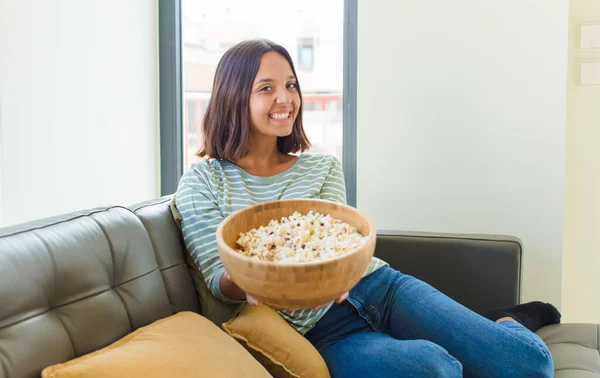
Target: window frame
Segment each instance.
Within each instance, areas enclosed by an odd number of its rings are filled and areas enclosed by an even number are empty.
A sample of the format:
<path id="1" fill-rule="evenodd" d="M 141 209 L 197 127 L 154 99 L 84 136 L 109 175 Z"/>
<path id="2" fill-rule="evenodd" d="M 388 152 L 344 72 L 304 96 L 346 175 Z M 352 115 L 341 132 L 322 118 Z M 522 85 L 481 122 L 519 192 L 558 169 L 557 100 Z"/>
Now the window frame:
<path id="1" fill-rule="evenodd" d="M 182 69 L 182 57 L 181 0 L 158 0 L 159 58 L 159 83 L 160 131 L 160 189 L 161 196 L 169 195 L 175 193 L 179 181 L 183 173 L 183 92 Z"/>
<path id="2" fill-rule="evenodd" d="M 343 59 L 343 123 L 342 164 L 346 184 L 347 202 L 350 206 L 357 207 L 357 46 L 357 26 L 358 0 L 344 0 L 344 32 L 343 36 L 344 40 Z"/>
<path id="3" fill-rule="evenodd" d="M 160 164 L 161 196 L 173 194 L 183 173 L 183 110 L 182 45 L 182 11 L 181 0 L 159 0 L 158 5 L 160 112 Z M 357 169 L 357 94 L 357 0 L 344 0 L 343 51 L 343 119 L 342 163 L 346 184 L 347 204 L 356 207 Z"/>

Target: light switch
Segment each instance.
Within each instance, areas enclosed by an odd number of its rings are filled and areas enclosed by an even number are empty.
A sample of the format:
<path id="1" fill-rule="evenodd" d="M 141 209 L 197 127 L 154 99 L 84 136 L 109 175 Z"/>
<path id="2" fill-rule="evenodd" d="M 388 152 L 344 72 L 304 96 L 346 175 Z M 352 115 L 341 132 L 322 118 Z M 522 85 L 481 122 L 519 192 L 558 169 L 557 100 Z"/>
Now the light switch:
<path id="1" fill-rule="evenodd" d="M 580 86 L 600 86 L 600 61 L 589 61 L 585 62 L 580 62 Z"/>
<path id="2" fill-rule="evenodd" d="M 580 29 L 580 49 L 600 49 L 600 24 L 595 24 L 593 25 L 582 25 Z"/>

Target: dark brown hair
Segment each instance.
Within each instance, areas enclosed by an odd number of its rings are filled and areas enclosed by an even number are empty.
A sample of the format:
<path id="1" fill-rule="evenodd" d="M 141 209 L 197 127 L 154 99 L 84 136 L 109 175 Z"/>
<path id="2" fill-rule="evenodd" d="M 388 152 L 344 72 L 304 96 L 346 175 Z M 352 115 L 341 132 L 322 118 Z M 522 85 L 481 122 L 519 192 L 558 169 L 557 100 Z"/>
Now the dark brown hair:
<path id="1" fill-rule="evenodd" d="M 217 65 L 211 97 L 201 125 L 203 143 L 197 155 L 201 157 L 208 157 L 218 159 L 226 159 L 233 162 L 238 160 L 246 153 L 251 124 L 249 105 L 249 99 L 255 77 L 258 71 L 262 55 L 270 51 L 274 51 L 282 55 L 288 62 L 294 75 L 297 79 L 296 72 L 291 57 L 285 48 L 268 40 L 260 39 L 244 41 L 228 49 Z M 302 121 L 302 96 L 299 84 L 297 84 L 297 90 L 300 97 L 300 108 L 291 134 L 285 137 L 279 137 L 277 141 L 278 150 L 285 154 L 305 151 L 310 148 L 310 143 L 304 131 Z"/>

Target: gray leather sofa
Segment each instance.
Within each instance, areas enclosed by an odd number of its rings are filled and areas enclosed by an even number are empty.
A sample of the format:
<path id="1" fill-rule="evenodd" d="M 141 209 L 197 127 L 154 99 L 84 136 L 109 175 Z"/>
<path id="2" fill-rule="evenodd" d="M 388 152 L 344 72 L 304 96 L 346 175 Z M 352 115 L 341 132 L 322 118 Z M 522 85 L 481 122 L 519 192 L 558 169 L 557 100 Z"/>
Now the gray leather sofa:
<path id="1" fill-rule="evenodd" d="M 168 197 L 159 199 L 127 208 L 116 206 L 77 212 L 7 228 L 0 229 L 0 378 L 38 376 L 44 367 L 71 359 L 104 347 L 140 327 L 180 311 L 203 312 L 184 258 L 184 249 L 179 231 L 170 213 Z M 471 309 L 481 312 L 491 309 L 511 306 L 519 302 L 522 246 L 518 239 L 509 237 L 383 233 L 378 237 L 376 253 L 394 267 L 423 279 Z M 542 328 L 539 333 L 549 345 L 556 362 L 556 377 L 600 377 L 600 360 L 598 356 L 598 329 L 596 325 L 567 324 Z"/>

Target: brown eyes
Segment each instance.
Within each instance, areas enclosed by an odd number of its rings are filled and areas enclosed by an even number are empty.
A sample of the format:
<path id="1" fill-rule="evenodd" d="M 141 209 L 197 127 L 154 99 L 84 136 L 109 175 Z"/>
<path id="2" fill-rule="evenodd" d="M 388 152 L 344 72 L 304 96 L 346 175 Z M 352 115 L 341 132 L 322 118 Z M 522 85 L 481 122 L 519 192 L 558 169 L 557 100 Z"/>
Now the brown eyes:
<path id="1" fill-rule="evenodd" d="M 267 92 L 272 90 L 273 88 L 270 86 L 265 86 L 261 88 L 260 87 L 259 92 Z M 286 85 L 286 88 L 291 89 L 297 89 L 297 84 L 295 83 L 290 83 Z"/>

